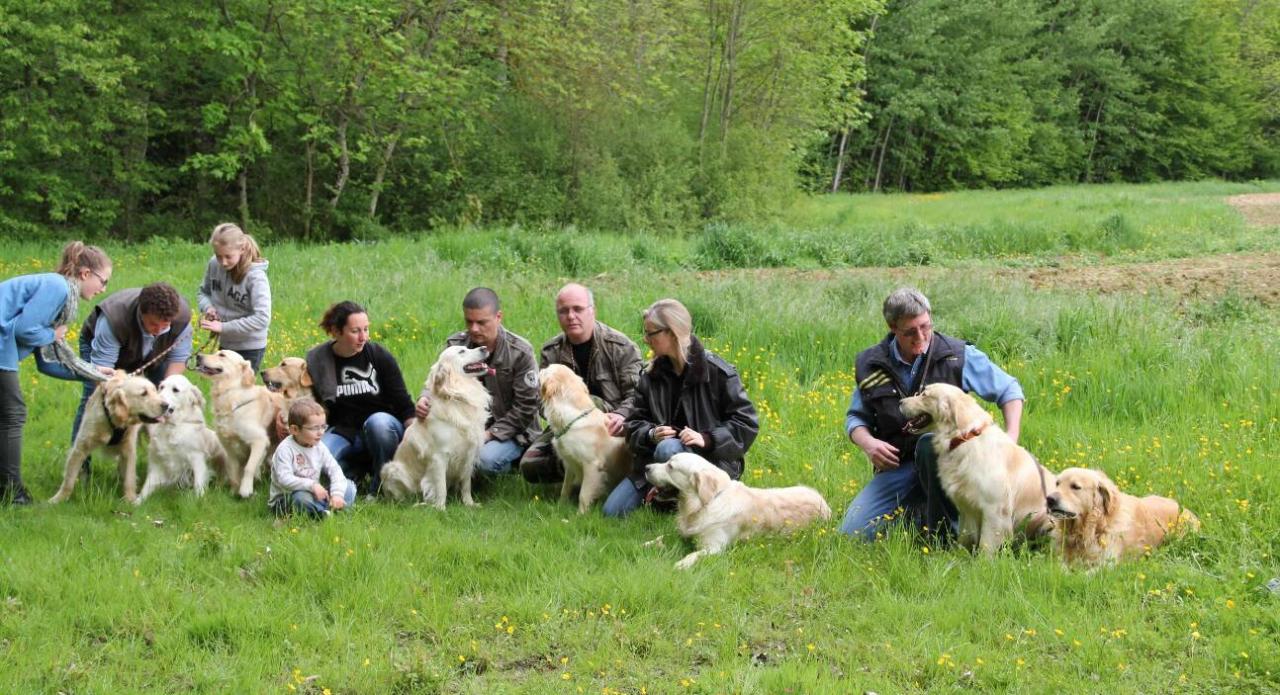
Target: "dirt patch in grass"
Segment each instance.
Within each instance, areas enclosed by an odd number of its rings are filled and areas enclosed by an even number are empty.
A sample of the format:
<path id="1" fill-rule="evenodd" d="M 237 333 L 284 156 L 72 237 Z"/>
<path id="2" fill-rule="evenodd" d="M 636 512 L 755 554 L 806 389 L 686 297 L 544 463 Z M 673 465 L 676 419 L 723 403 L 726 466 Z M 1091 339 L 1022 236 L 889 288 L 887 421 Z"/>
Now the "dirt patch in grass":
<path id="1" fill-rule="evenodd" d="M 1267 306 L 1280 306 L 1280 253 L 1261 254 L 1229 254 L 1152 262 L 1076 267 L 1037 268 L 1024 271 L 1026 281 L 1036 288 L 1072 288 L 1101 293 L 1131 292 L 1145 294 L 1158 291 L 1170 293 L 1184 302 L 1216 299 L 1231 293 L 1241 297 L 1255 299 Z"/>
<path id="2" fill-rule="evenodd" d="M 1258 227 L 1280 227 L 1280 193 L 1266 193 L 1262 194 L 1251 194 L 1228 197 L 1226 202 L 1236 208 L 1245 219 L 1248 225 Z"/>

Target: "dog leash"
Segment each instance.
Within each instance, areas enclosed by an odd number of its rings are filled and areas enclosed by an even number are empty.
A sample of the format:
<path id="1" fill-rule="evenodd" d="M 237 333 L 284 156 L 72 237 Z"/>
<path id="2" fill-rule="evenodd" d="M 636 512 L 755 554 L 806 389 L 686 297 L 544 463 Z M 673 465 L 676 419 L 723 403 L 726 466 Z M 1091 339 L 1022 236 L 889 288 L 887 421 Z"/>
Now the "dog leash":
<path id="1" fill-rule="evenodd" d="M 574 418 L 558 433 L 553 431 L 552 436 L 553 440 L 558 439 L 567 434 L 574 424 L 595 410 L 597 408 L 593 407 L 583 411 Z"/>
<path id="2" fill-rule="evenodd" d="M 211 346 L 212 349 L 208 350 L 208 353 L 216 352 L 219 348 L 220 342 L 220 334 L 209 331 L 208 336 L 203 343 L 193 351 L 186 363 L 186 368 L 193 370 L 196 368 L 196 361 L 199 355 L 205 353 L 205 348 Z"/>

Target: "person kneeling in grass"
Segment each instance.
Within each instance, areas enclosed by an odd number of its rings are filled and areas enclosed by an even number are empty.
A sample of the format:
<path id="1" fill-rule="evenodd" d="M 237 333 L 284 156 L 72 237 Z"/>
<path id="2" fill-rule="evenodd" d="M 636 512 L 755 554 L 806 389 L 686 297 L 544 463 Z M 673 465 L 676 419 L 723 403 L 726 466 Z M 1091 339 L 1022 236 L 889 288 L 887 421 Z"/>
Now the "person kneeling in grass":
<path id="1" fill-rule="evenodd" d="M 356 497 L 356 485 L 345 477 L 340 466 L 322 440 L 326 427 L 325 411 L 317 402 L 308 398 L 296 400 L 289 408 L 287 423 L 290 435 L 279 444 L 272 461 L 269 507 L 277 516 L 286 516 L 295 510 L 318 519 L 351 505 Z M 321 483 L 322 474 L 328 478 L 329 488 L 325 488 Z"/>

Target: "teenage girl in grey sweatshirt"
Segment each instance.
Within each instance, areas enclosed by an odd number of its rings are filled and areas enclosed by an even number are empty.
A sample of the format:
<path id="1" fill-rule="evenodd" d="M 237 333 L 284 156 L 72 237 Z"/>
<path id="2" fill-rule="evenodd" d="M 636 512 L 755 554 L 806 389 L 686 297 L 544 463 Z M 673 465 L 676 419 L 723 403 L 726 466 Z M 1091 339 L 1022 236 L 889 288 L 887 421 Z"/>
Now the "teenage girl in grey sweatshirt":
<path id="1" fill-rule="evenodd" d="M 235 351 L 248 360 L 256 374 L 265 351 L 271 315 L 271 290 L 266 273 L 268 262 L 263 258 L 254 239 L 233 223 L 223 223 L 215 228 L 209 240 L 215 254 L 210 260 L 198 292 L 198 306 L 201 316 L 200 327 L 220 336 L 220 348 Z"/>

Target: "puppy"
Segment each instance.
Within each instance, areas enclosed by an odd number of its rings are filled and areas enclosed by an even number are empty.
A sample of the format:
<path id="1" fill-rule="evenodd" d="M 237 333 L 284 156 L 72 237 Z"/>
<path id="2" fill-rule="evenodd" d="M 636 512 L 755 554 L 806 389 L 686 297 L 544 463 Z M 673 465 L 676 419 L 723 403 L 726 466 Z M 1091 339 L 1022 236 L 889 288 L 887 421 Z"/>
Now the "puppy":
<path id="1" fill-rule="evenodd" d="M 124 498 L 130 502 L 136 502 L 136 454 L 138 433 L 144 423 L 155 423 L 167 414 L 168 408 L 151 382 L 140 376 L 130 376 L 118 369 L 113 377 L 98 385 L 86 404 L 81 426 L 67 458 L 63 482 L 49 503 L 60 503 L 71 496 L 84 460 L 97 449 L 102 448 L 117 458 L 122 481 Z"/>
<path id="2" fill-rule="evenodd" d="M 899 410 L 909 418 L 907 430 L 912 433 L 935 431 L 934 449 L 938 457 L 938 474 L 943 489 L 956 506 L 960 516 L 959 542 L 970 549 L 976 544 L 985 555 L 992 556 L 1019 527 L 1029 538 L 1049 532 L 1051 524 L 1043 498 L 1055 482 L 1054 476 L 1036 462 L 1029 452 L 1014 443 L 975 400 L 960 388 L 936 382 L 925 387 L 921 394 L 903 399 Z"/>
<path id="3" fill-rule="evenodd" d="M 293 357 L 285 357 L 278 366 L 261 370 L 261 376 L 264 384 L 270 391 L 281 394 L 287 407 L 300 397 L 312 397 L 311 388 L 313 384 L 306 362 L 303 358 Z"/>
<path id="4" fill-rule="evenodd" d="M 147 426 L 149 441 L 146 480 L 136 502 L 140 504 L 157 489 L 178 484 L 190 485 L 198 496 L 204 496 L 210 476 L 209 463 L 225 475 L 228 466 L 226 453 L 216 434 L 204 424 L 204 395 L 182 374 L 167 376 L 160 384 L 159 393 L 170 411 L 160 423 Z"/>
<path id="5" fill-rule="evenodd" d="M 483 347 L 450 346 L 444 349 L 430 370 L 425 386 L 431 397 L 431 408 L 427 418 L 414 421 L 407 430 L 392 460 L 381 468 L 382 490 L 394 499 L 404 499 L 419 490 L 423 503 L 445 510 L 447 487 L 455 485 L 465 506 L 475 506 L 470 490 L 473 471 L 484 437 L 491 397 L 478 378 L 488 372 L 488 350 Z"/>
<path id="6" fill-rule="evenodd" d="M 1140 498 L 1124 493 L 1102 472 L 1080 468 L 1068 468 L 1058 476 L 1055 490 L 1047 496 L 1048 508 L 1056 523 L 1055 535 L 1064 561 L 1094 567 L 1153 549 L 1169 537 L 1181 535 L 1185 530 L 1199 531 L 1200 523 L 1197 517 L 1174 500 L 1153 495 Z"/>
<path id="7" fill-rule="evenodd" d="M 687 555 L 674 565 L 678 569 L 688 569 L 702 557 L 722 552 L 737 539 L 765 532 L 787 532 L 803 527 L 818 519 L 829 520 L 831 513 L 829 506 L 817 491 L 805 486 L 764 489 L 751 488 L 740 482 L 731 480 L 729 475 L 697 454 L 680 452 L 665 463 L 650 464 L 646 468 L 646 479 L 655 486 L 672 487 L 678 491 L 677 527 L 683 537 L 694 537 L 698 550 Z"/>
<path id="8" fill-rule="evenodd" d="M 583 380 L 567 366 L 553 364 L 539 372 L 540 389 L 544 415 L 551 429 L 553 449 L 564 465 L 565 473 L 560 496 L 562 502 L 570 501 L 574 488 L 579 487 L 578 510 L 581 515 L 587 513 L 595 500 L 606 494 L 631 470 L 632 456 L 624 438 L 610 436 L 606 422 L 606 415 L 596 407 Z"/>
<path id="9" fill-rule="evenodd" d="M 213 354 L 197 356 L 197 371 L 212 381 L 211 395 L 217 434 L 226 452 L 229 464 L 227 468 L 228 477 L 242 498 L 252 497 L 255 480 L 262 468 L 262 463 L 277 441 L 276 420 L 283 407 L 283 397 L 255 383 L 255 375 L 248 361 L 231 350 L 221 350 Z"/>

